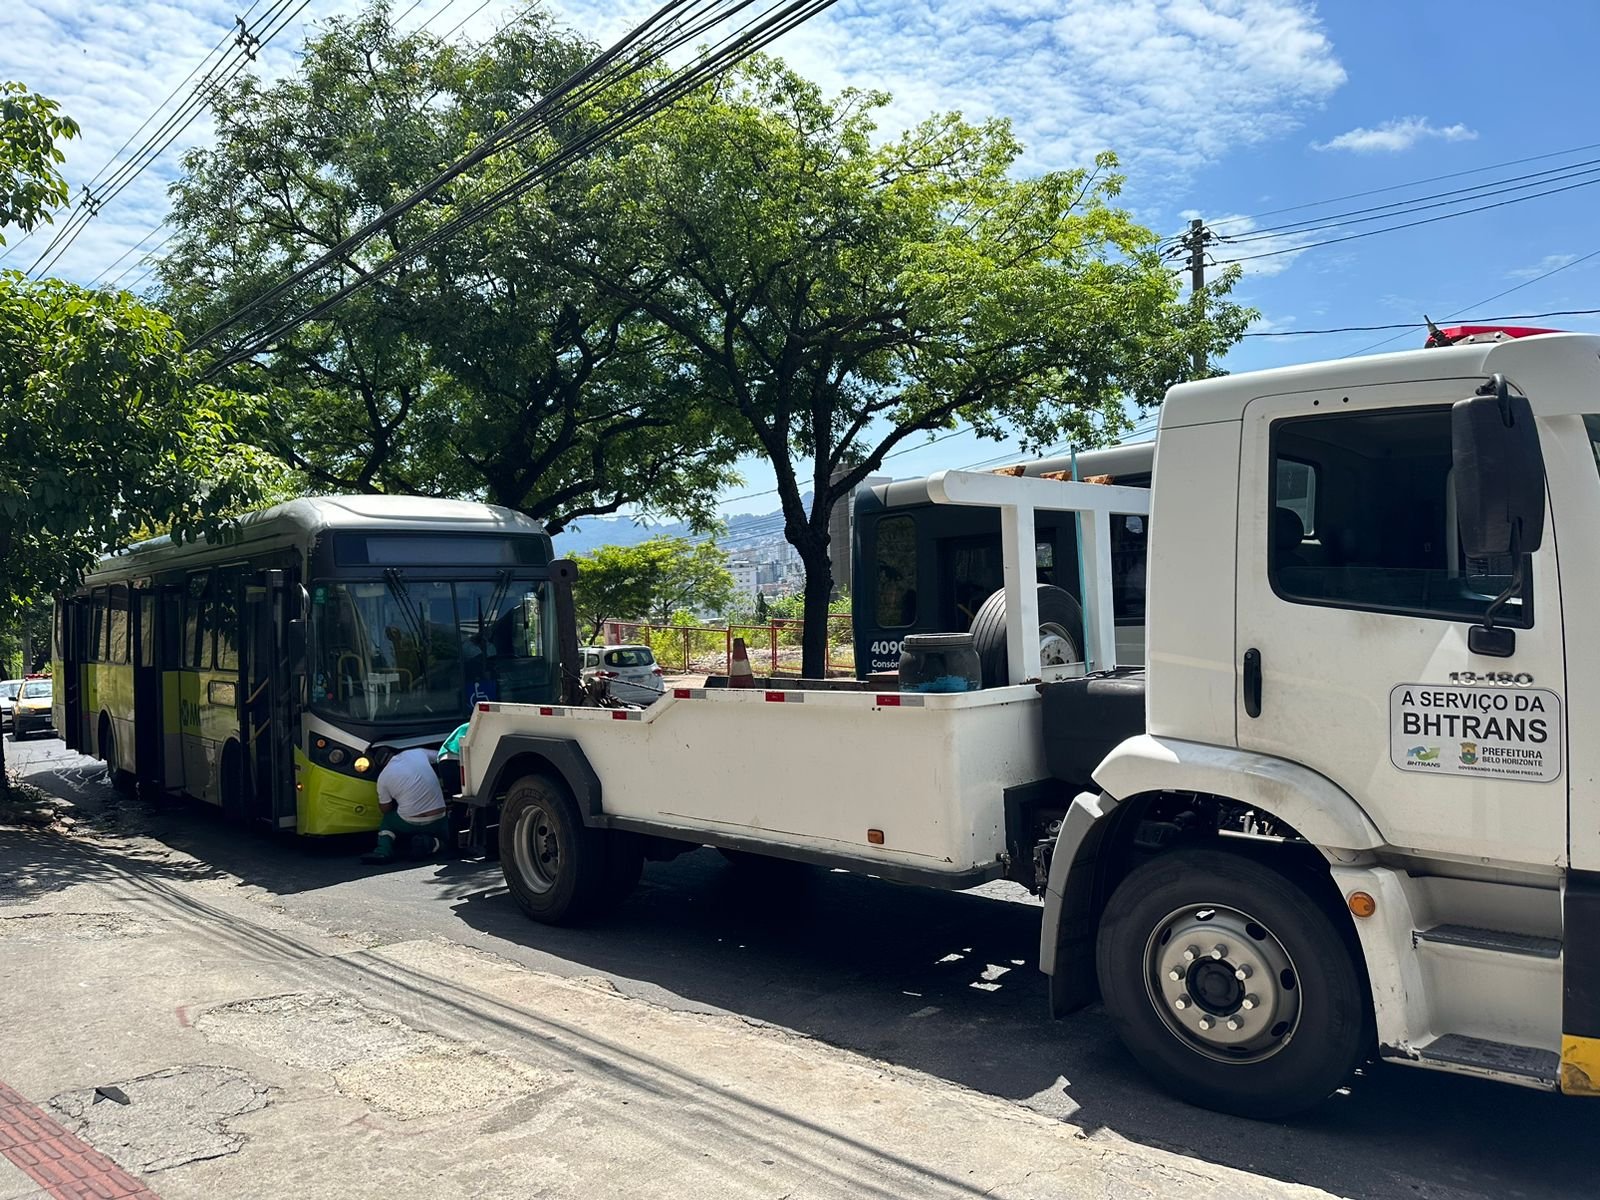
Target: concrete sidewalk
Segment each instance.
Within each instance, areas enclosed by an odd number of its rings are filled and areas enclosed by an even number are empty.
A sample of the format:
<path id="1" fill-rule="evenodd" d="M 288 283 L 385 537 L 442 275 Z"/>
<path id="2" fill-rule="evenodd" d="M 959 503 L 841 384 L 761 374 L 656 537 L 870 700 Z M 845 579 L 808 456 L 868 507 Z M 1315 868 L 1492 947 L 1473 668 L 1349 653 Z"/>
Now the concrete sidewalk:
<path id="1" fill-rule="evenodd" d="M 0 1103 L 0 1197 L 133 1194 L 204 1200 L 235 1196 L 440 1197 L 879 1197 L 1306 1196 L 1325 1194 L 1072 1127 L 1013 1105 L 734 1016 L 672 1011 L 622 996 L 603 979 L 559 979 L 453 943 L 425 940 L 376 945 L 361 935 L 328 933 L 283 916 L 269 894 L 149 840 L 0 827 L 0 977 L 7 1013 L 0 1039 L 0 1079 L 22 1104 Z M 109 1158 L 95 1181 L 64 1181 L 18 1123 L 27 1105 L 59 1127 L 62 1145 Z"/>

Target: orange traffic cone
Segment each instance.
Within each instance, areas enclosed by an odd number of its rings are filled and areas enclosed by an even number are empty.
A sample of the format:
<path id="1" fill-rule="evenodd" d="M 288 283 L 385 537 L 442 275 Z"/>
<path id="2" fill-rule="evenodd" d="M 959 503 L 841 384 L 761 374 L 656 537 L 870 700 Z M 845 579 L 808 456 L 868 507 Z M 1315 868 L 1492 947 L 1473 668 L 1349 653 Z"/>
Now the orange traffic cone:
<path id="1" fill-rule="evenodd" d="M 748 657 L 744 638 L 735 637 L 732 644 L 732 654 L 729 671 L 728 688 L 754 688 L 756 683 Z"/>

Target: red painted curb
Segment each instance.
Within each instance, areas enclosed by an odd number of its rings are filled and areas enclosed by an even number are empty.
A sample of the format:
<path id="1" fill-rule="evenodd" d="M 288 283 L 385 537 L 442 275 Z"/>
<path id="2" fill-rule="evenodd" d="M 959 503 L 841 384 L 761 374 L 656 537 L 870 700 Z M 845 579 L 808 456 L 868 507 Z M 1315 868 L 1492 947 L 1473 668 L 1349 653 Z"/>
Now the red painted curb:
<path id="1" fill-rule="evenodd" d="M 104 1155 L 83 1142 L 10 1087 L 0 1081 L 0 1156 L 12 1163 L 56 1200 L 158 1200 L 155 1194 Z"/>

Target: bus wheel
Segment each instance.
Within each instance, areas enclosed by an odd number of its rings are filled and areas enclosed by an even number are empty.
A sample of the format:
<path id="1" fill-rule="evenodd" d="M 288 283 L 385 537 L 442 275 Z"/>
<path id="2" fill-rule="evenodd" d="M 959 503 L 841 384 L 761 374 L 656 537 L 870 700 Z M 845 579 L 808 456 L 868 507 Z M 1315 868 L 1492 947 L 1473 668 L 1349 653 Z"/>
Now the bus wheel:
<path id="1" fill-rule="evenodd" d="M 523 910 L 533 919 L 550 924 L 575 923 L 591 913 L 604 894 L 607 878 L 607 849 L 602 831 L 586 827 L 565 784 L 544 774 L 524 775 L 511 785 L 501 811 L 499 846 L 502 869 L 510 891 Z"/>
<path id="2" fill-rule="evenodd" d="M 224 748 L 219 769 L 219 787 L 221 803 L 225 819 L 234 824 L 248 824 L 251 816 L 245 776 L 241 764 L 241 755 L 238 743 L 229 741 Z"/>
<path id="3" fill-rule="evenodd" d="M 97 746 L 101 760 L 105 763 L 108 780 L 116 793 L 123 794 L 131 793 L 134 776 L 130 773 L 119 769 L 114 727 L 108 714 L 102 714 L 100 719 Z"/>
<path id="4" fill-rule="evenodd" d="M 1064 665 L 1083 661 L 1083 618 L 1080 605 L 1068 591 L 1050 584 L 1039 584 L 1037 593 L 1041 666 Z M 1005 592 L 1003 588 L 990 595 L 974 616 L 970 631 L 979 660 L 984 687 L 1000 687 L 1016 681 L 1010 680 L 1007 647 Z"/>
<path id="5" fill-rule="evenodd" d="M 1128 873 L 1108 901 L 1097 935 L 1097 967 L 1106 1009 L 1130 1053 L 1169 1091 L 1189 1103 L 1246 1117 L 1278 1118 L 1312 1106 L 1343 1085 L 1368 1052 L 1370 1039 L 1365 990 L 1350 946 L 1325 907 L 1278 871 L 1240 854 L 1197 848 L 1164 853 Z"/>

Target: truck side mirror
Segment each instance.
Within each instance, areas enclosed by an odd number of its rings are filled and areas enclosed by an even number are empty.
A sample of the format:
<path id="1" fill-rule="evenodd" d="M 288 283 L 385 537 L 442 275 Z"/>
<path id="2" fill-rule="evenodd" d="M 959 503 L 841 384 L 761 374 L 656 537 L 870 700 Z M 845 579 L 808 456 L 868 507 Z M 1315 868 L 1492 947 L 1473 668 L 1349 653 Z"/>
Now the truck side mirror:
<path id="1" fill-rule="evenodd" d="M 1489 604 L 1482 623 L 1468 629 L 1469 652 L 1492 657 L 1509 657 L 1515 652 L 1515 630 L 1495 625 L 1496 613 L 1524 590 L 1527 556 L 1541 546 L 1545 515 L 1545 470 L 1531 407 L 1526 396 L 1512 395 L 1503 376 L 1497 374 L 1474 395 L 1452 406 L 1452 454 L 1458 530 L 1464 552 L 1469 558 L 1512 557 L 1512 578 L 1506 589 Z"/>
<path id="2" fill-rule="evenodd" d="M 1504 378 L 1498 374 L 1476 395 L 1453 404 L 1451 416 L 1454 477 L 1458 525 L 1463 548 L 1469 558 L 1530 554 L 1541 546 L 1545 512 L 1545 470 L 1530 403 L 1526 396 L 1510 394 Z"/>

